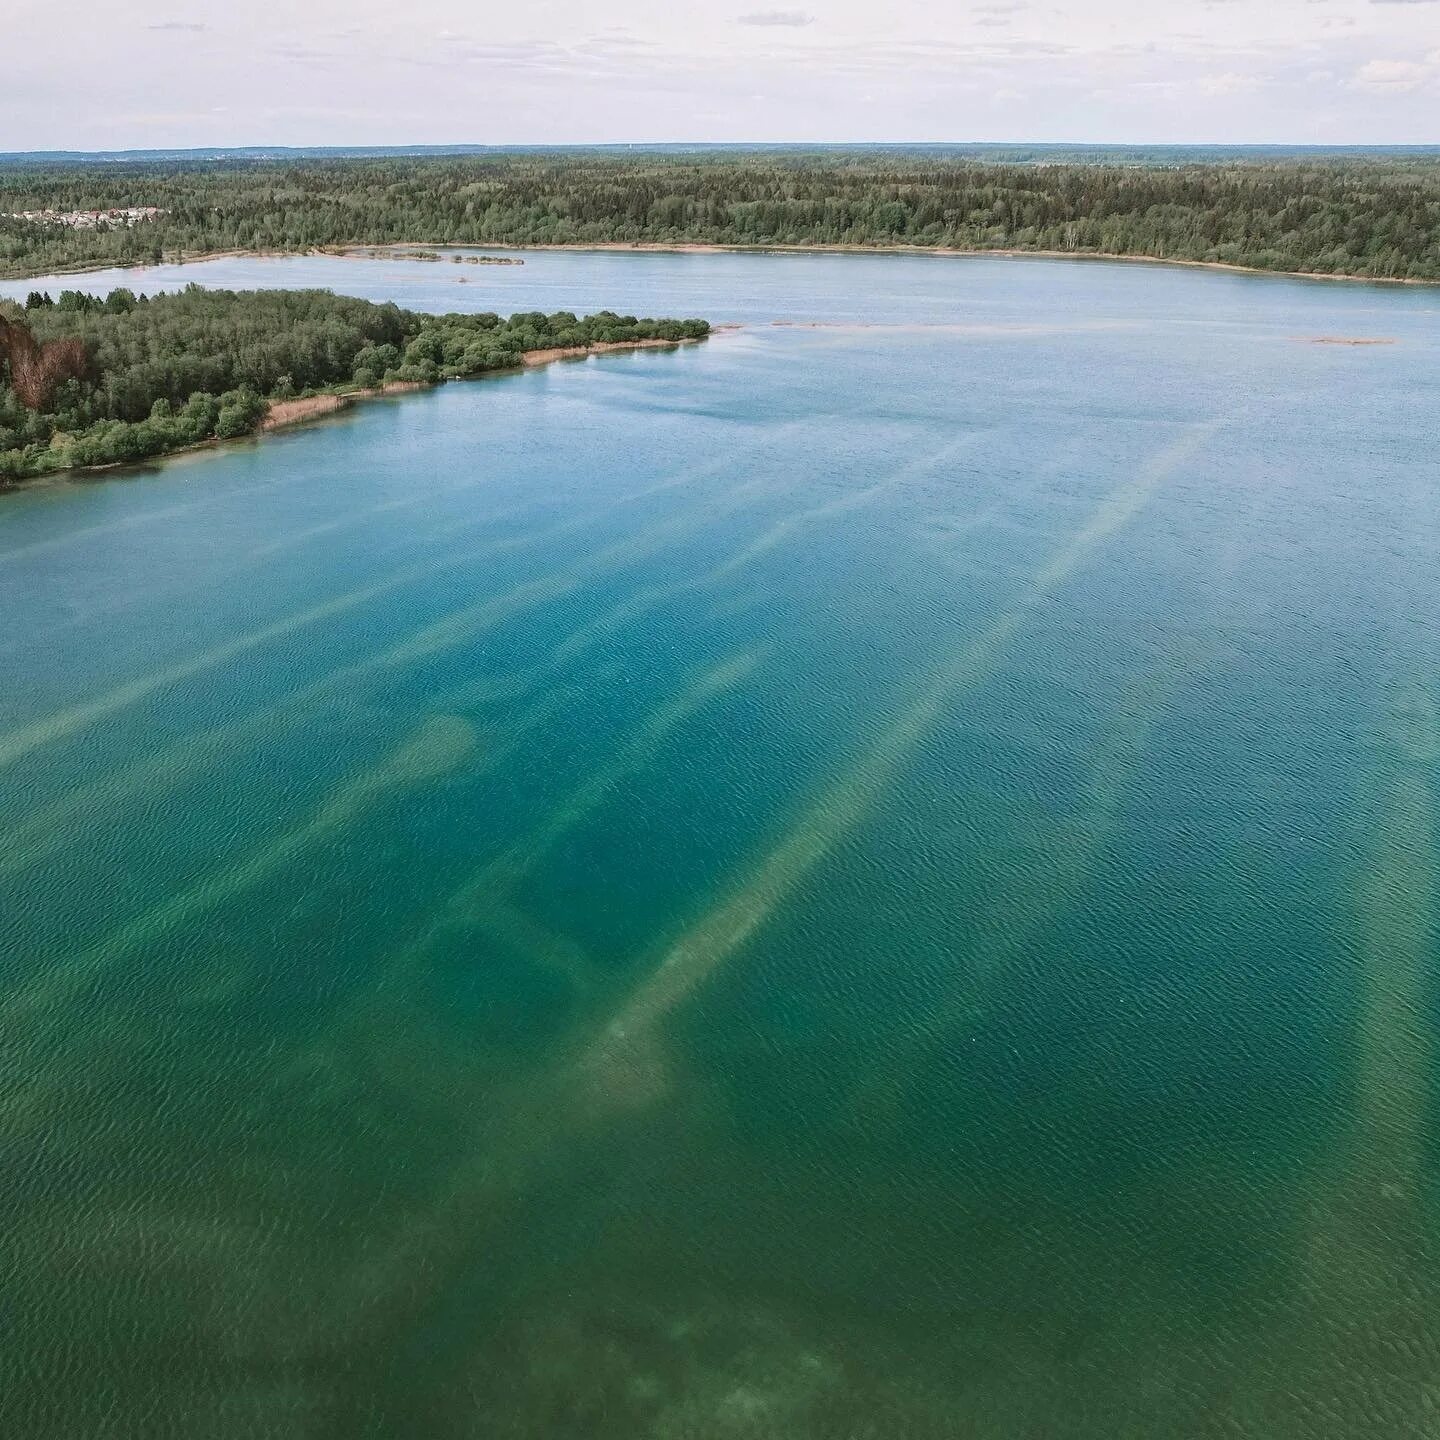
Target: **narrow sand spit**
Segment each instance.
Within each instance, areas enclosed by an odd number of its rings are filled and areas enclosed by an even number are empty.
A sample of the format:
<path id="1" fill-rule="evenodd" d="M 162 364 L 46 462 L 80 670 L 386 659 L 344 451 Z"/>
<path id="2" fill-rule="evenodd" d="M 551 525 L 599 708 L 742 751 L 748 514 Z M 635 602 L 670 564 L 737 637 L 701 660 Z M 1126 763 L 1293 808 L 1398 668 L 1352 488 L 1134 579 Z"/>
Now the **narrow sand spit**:
<path id="1" fill-rule="evenodd" d="M 381 386 L 338 394 L 331 393 L 296 399 L 272 401 L 259 429 L 268 431 L 303 423 L 348 409 L 355 401 L 432 387 L 420 381 L 391 381 Z M 674 348 L 696 342 L 692 337 L 675 340 L 652 339 L 595 343 L 589 346 L 555 347 L 527 352 L 522 356 L 525 367 L 532 368 L 559 360 L 585 357 L 592 354 L 652 348 Z"/>
<path id="2" fill-rule="evenodd" d="M 1357 347 L 1390 346 L 1398 343 L 1394 338 L 1384 337 L 1305 336 L 1304 336 L 1295 338 L 1307 344 Z"/>
<path id="3" fill-rule="evenodd" d="M 1097 252 L 1014 249 L 975 249 L 914 245 L 780 244 L 727 244 L 692 242 L 592 242 L 576 243 L 533 243 L 493 242 L 481 247 L 486 251 L 563 251 L 586 252 L 621 251 L 685 254 L 763 253 L 770 254 L 891 254 L 964 258 L 1036 259 L 1152 265 L 1351 284 L 1421 286 L 1440 286 L 1440 279 L 1269 269 L 1225 262 Z M 173 254 L 162 258 L 163 265 L 190 264 L 222 259 L 292 258 L 298 255 L 345 259 L 372 259 L 366 248 L 304 246 L 286 250 L 256 250 L 232 249 Z M 86 274 L 118 267 L 82 262 L 50 273 L 57 274 Z M 374 246 L 374 258 L 386 258 L 393 246 Z M 4 278 L 21 279 L 39 277 L 7 274 Z M 155 267 L 142 265 L 122 268 L 142 270 Z M 403 249 L 407 242 L 394 242 Z"/>
<path id="4" fill-rule="evenodd" d="M 750 244 L 692 242 L 595 241 L 575 243 L 530 243 L 496 242 L 483 247 L 488 250 L 623 251 L 686 254 L 760 253 L 767 254 L 892 254 L 954 258 L 1033 259 L 1135 264 L 1208 270 L 1239 274 L 1355 284 L 1422 286 L 1440 286 L 1440 280 L 1410 277 L 1382 276 L 1265 268 L 1221 261 L 1197 260 L 1128 253 L 1010 248 L 966 248 L 920 245 L 863 245 L 836 243 L 792 244 L 759 242 Z"/>
<path id="5" fill-rule="evenodd" d="M 259 428 L 268 431 L 299 423 L 347 408 L 351 397 L 335 394 L 326 394 L 300 399 L 272 401 L 265 417 Z"/>
<path id="6" fill-rule="evenodd" d="M 392 381 L 380 386 L 341 394 L 330 393 L 295 399 L 271 401 L 265 418 L 258 427 L 262 432 L 305 422 L 346 409 L 356 400 L 428 388 L 423 383 L 414 381 Z"/>
<path id="7" fill-rule="evenodd" d="M 769 322 L 772 328 L 843 332 L 863 332 L 909 334 L 928 334 L 943 333 L 974 336 L 1048 336 L 1095 331 L 1137 330 L 1144 327 L 1140 321 L 1112 320 L 1077 323 L 990 323 L 827 321 L 777 319 Z"/>
<path id="8" fill-rule="evenodd" d="M 671 340 L 654 338 L 630 341 L 598 342 L 587 346 L 555 347 L 530 351 L 522 356 L 525 367 L 535 367 L 563 359 L 582 358 L 592 354 L 651 348 L 672 348 L 696 342 L 690 338 Z"/>

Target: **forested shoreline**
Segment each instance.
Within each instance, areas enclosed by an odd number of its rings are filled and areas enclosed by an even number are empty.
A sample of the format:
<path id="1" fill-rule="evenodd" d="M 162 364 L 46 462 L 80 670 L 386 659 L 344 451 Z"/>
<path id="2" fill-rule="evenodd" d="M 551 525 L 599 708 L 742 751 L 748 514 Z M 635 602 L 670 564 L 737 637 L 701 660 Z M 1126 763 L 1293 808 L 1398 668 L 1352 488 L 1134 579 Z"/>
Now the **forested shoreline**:
<path id="1" fill-rule="evenodd" d="M 102 300 L 76 291 L 31 294 L 25 307 L 0 303 L 0 338 L 11 337 L 9 357 L 0 345 L 0 484 L 74 468 L 139 461 L 204 442 L 250 434 L 264 420 L 271 402 L 320 393 L 367 391 L 389 384 L 427 384 L 516 368 L 533 352 L 702 339 L 711 331 L 705 320 L 644 319 L 605 312 L 582 318 L 568 312 L 526 312 L 503 319 L 494 313 L 428 315 L 323 291 L 209 291 L 193 285 L 182 292 L 146 298 L 120 288 Z"/>
<path id="2" fill-rule="evenodd" d="M 296 251 L 364 244 L 491 245 L 690 244 L 1005 250 L 1124 256 L 1375 279 L 1440 281 L 1440 156 L 1426 153 L 1177 158 L 1174 152 L 1062 159 L 898 149 L 874 151 L 527 152 L 382 158 L 29 164 L 0 169 L 0 275 L 16 276 L 189 258 L 226 251 Z M 20 211 L 94 211 L 155 205 L 162 213 L 134 224 L 80 229 L 13 218 Z"/>

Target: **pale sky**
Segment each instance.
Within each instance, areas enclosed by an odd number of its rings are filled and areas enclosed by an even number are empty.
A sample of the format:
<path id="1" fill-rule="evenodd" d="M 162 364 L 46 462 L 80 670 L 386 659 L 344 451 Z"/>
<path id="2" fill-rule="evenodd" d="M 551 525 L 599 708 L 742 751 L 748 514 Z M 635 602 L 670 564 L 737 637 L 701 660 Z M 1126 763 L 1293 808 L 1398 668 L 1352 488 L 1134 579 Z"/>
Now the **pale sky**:
<path id="1" fill-rule="evenodd" d="M 1440 0 L 879 0 L 530 0 L 461 4 L 448 0 L 237 0 L 224 4 L 153 0 L 0 0 L 7 55 L 0 93 L 0 150 L 277 144 L 582 143 L 649 141 L 967 141 L 1440 143 Z"/>

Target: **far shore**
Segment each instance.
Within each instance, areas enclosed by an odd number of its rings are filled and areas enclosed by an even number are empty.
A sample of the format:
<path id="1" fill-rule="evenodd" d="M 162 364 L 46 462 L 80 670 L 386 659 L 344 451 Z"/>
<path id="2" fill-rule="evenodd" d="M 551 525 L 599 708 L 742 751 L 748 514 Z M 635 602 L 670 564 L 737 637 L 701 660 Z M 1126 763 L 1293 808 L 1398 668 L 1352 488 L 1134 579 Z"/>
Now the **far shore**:
<path id="1" fill-rule="evenodd" d="M 1358 285 L 1440 287 L 1440 278 L 1380 277 L 1353 274 L 1275 269 L 1225 262 L 1089 251 L 1062 251 L 1016 248 L 971 249 L 913 245 L 786 244 L 775 243 L 737 244 L 633 241 L 554 243 L 411 241 L 314 247 L 291 250 L 255 250 L 233 249 L 168 256 L 158 263 L 164 266 L 194 264 L 226 259 L 277 259 L 309 256 L 357 260 L 378 258 L 388 251 L 414 250 L 421 247 L 439 250 L 619 252 L 686 254 L 792 254 L 907 255 L 957 259 L 976 258 L 1130 264 L 1216 271 L 1243 275 Z M 77 266 L 23 276 L 0 276 L 11 281 L 98 273 L 111 270 L 142 272 L 156 267 L 152 262 L 127 266 L 104 264 Z"/>

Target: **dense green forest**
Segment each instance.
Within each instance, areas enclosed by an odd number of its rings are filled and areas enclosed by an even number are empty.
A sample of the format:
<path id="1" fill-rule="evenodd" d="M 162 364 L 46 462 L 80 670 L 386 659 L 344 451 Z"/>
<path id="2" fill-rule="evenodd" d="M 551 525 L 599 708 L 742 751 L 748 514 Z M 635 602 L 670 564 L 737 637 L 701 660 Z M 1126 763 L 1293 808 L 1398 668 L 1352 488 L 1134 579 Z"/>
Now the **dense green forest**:
<path id="1" fill-rule="evenodd" d="M 520 152 L 355 159 L 252 159 L 8 165 L 0 179 L 0 275 L 23 275 L 107 264 L 133 264 L 225 250 L 294 250 L 357 243 L 497 244 L 627 242 L 1012 248 L 1232 263 L 1269 269 L 1440 281 L 1440 156 L 1433 153 L 1225 156 L 1213 153 L 1072 157 L 917 149 Z M 94 210 L 155 205 L 166 213 L 132 226 L 81 230 L 13 218 L 13 212 Z"/>
<path id="2" fill-rule="evenodd" d="M 365 389 L 388 381 L 435 382 L 516 367 L 528 351 L 611 342 L 700 339 L 710 331 L 703 320 L 650 320 L 604 312 L 581 319 L 570 313 L 427 315 L 321 291 L 207 291 L 191 285 L 184 292 L 145 299 L 121 288 L 102 300 L 73 291 L 31 294 L 25 307 L 0 305 L 0 319 L 10 334 L 20 334 L 36 357 L 74 350 L 66 342 L 79 340 L 84 348 L 78 375 L 59 369 L 37 393 L 17 381 L 0 349 L 0 483 L 75 467 L 140 460 L 215 437 L 228 438 L 252 431 L 265 416 L 268 401 L 326 389 Z"/>

